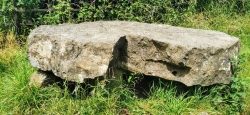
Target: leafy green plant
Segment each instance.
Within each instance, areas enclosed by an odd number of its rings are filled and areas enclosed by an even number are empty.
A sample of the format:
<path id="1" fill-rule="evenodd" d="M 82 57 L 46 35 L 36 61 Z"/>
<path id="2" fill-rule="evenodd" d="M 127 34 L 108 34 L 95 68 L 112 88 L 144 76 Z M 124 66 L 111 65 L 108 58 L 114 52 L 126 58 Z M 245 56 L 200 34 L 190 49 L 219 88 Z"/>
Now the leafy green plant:
<path id="1" fill-rule="evenodd" d="M 51 11 L 43 17 L 44 20 L 42 21 L 46 24 L 56 24 L 70 22 L 68 23 L 72 22 L 72 14 L 71 10 L 72 10 L 70 3 L 70 0 L 57 0 L 57 4 L 55 5 L 53 5 L 53 7 L 55 10 L 56 11 Z"/>

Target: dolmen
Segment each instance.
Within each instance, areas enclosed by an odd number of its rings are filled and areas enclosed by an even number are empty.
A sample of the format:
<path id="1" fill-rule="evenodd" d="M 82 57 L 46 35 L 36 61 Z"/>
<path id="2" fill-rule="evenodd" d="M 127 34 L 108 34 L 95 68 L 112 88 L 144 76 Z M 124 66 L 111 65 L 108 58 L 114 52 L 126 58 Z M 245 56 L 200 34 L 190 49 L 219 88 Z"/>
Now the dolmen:
<path id="1" fill-rule="evenodd" d="M 42 75 L 45 79 L 46 75 L 44 73 L 51 72 L 56 76 L 66 80 L 79 83 L 83 83 L 88 79 L 95 79 L 99 77 L 110 78 L 118 78 L 122 75 L 123 71 L 133 72 L 142 74 L 146 76 L 152 76 L 168 80 L 178 81 L 188 86 L 192 86 L 196 85 L 207 86 L 215 84 L 229 84 L 231 80 L 233 70 L 232 66 L 231 59 L 237 59 L 237 55 L 240 49 L 240 40 L 237 38 L 224 33 L 210 30 L 204 30 L 180 27 L 176 27 L 162 24 L 152 24 L 135 22 L 117 21 L 99 21 L 95 22 L 86 22 L 78 24 L 43 25 L 42 25 L 32 31 L 28 37 L 27 55 L 32 66 L 38 68 L 39 72 L 44 72 Z"/>

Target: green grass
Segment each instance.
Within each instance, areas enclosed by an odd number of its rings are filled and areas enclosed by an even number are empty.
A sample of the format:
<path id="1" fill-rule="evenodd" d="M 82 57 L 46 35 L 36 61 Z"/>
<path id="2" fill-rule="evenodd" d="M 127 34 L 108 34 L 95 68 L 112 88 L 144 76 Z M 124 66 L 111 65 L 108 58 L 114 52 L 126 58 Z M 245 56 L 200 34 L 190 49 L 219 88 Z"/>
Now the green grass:
<path id="1" fill-rule="evenodd" d="M 175 115 L 194 115 L 202 112 L 206 112 L 212 115 L 235 115 L 239 114 L 248 115 L 250 114 L 250 90 L 248 87 L 250 83 L 250 47 L 250 21 L 249 23 L 250 15 L 238 15 L 230 16 L 222 14 L 214 16 L 208 13 L 204 12 L 202 13 L 198 13 L 188 17 L 186 20 L 178 25 L 180 26 L 221 31 L 240 38 L 242 43 L 242 48 L 239 55 L 240 59 L 240 63 L 237 69 L 237 77 L 234 77 L 231 84 L 227 85 L 223 85 L 221 84 L 208 87 L 199 87 L 199 86 L 187 88 L 175 82 L 169 82 L 165 83 L 161 81 L 153 82 L 149 91 L 147 92 L 148 98 L 138 98 L 134 91 L 133 87 L 127 87 L 128 83 L 124 83 L 108 86 L 103 89 L 98 86 L 94 86 L 95 92 L 93 95 L 89 96 L 84 95 L 84 89 L 75 96 L 72 96 L 67 88 L 61 88 L 56 84 L 48 87 L 40 88 L 29 86 L 29 78 L 36 69 L 31 66 L 27 58 L 25 48 L 18 48 L 13 46 L 4 49 L 0 49 L 0 114 L 60 114 L 70 115 L 73 114 L 87 114 L 85 115 L 105 114 L 109 115 L 111 114 L 128 113 L 134 115 L 143 114 L 162 115 L 160 114 Z"/>

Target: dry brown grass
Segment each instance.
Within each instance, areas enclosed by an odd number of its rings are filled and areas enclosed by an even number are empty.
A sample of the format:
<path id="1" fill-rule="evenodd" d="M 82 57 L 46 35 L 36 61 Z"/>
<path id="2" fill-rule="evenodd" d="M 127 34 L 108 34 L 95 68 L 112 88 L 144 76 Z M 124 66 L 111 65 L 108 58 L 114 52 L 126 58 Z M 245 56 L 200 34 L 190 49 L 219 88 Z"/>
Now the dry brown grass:
<path id="1" fill-rule="evenodd" d="M 0 33 L 0 49 L 9 48 L 16 47 L 18 45 L 16 41 L 16 36 L 13 32 L 9 32 L 5 33 L 1 32 L 3 33 Z"/>

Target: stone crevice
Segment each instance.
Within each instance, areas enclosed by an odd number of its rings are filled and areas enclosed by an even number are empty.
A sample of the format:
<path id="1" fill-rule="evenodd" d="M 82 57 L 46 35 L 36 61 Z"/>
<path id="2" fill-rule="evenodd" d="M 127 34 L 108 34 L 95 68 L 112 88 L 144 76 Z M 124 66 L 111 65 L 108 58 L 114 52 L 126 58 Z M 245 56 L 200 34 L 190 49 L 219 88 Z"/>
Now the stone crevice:
<path id="1" fill-rule="evenodd" d="M 185 77 L 185 75 L 189 74 L 189 73 L 191 69 L 190 67 L 182 65 L 177 65 L 161 60 L 153 60 L 149 59 L 145 61 L 149 61 L 157 63 L 161 63 L 163 64 L 167 67 L 168 71 L 170 71 L 174 77 Z"/>

